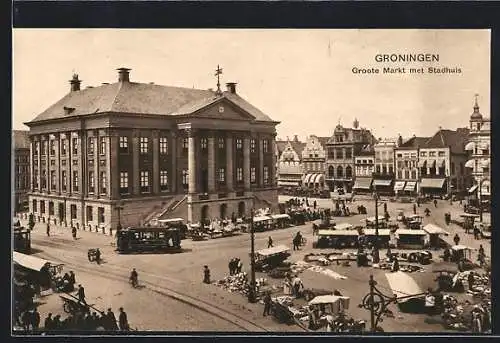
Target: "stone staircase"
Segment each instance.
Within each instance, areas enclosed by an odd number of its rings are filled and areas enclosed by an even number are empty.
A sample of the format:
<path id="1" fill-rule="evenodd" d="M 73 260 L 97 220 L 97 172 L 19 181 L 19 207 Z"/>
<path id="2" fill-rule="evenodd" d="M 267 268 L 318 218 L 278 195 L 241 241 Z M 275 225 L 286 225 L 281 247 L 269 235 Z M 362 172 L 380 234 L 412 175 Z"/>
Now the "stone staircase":
<path id="1" fill-rule="evenodd" d="M 164 219 L 168 216 L 170 216 L 174 214 L 181 206 L 187 202 L 187 195 L 178 195 L 160 212 L 159 211 L 157 216 L 153 217 L 153 219 Z M 181 216 L 181 218 L 186 219 L 186 218 Z"/>
<path id="2" fill-rule="evenodd" d="M 156 221 L 156 220 L 161 218 L 164 214 L 169 213 L 172 209 L 173 208 L 181 202 L 184 196 L 185 195 L 176 195 L 164 202 L 159 206 L 154 206 L 152 210 L 144 217 L 143 222 L 147 224 Z"/>
<path id="3" fill-rule="evenodd" d="M 267 200 L 263 199 L 258 196 L 254 194 L 255 203 L 255 207 L 257 208 L 262 207 L 260 208 L 270 207 L 268 208 L 272 208 L 276 205 L 274 205 L 270 202 Z"/>

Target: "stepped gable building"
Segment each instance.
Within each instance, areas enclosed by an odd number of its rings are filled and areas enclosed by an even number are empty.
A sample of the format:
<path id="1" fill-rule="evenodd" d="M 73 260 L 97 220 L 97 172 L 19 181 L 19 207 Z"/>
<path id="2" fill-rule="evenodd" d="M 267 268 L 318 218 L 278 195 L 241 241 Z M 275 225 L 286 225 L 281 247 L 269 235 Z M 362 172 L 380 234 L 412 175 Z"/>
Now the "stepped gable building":
<path id="1" fill-rule="evenodd" d="M 490 167 L 491 159 L 491 123 L 489 118 L 484 117 L 480 112 L 476 96 L 473 112 L 470 118 L 470 131 L 467 144 L 465 148 L 469 155 L 468 160 L 464 166 L 471 171 L 473 181 L 473 185 L 469 190 L 469 194 L 476 194 L 478 199 L 485 201 L 490 200 L 491 196 L 491 171 Z"/>
<path id="2" fill-rule="evenodd" d="M 302 186 L 311 189 L 323 190 L 326 186 L 325 181 L 325 172 L 326 150 L 326 143 L 330 137 L 320 137 L 315 135 L 311 135 L 306 138 L 305 145 L 302 152 L 302 159 L 303 171 Z"/>
<path id="3" fill-rule="evenodd" d="M 414 136 L 406 140 L 403 140 L 400 135 L 398 147 L 395 150 L 395 177 L 394 190 L 396 194 L 405 195 L 416 195 L 419 191 L 418 187 L 420 176 L 418 164 L 419 158 L 419 150 L 431 137 L 418 137 L 414 135 Z"/>
<path id="4" fill-rule="evenodd" d="M 30 145 L 29 132 L 25 130 L 13 130 L 12 142 L 13 146 L 13 177 L 12 177 L 14 189 L 12 193 L 14 195 L 13 204 L 13 208 L 15 212 L 23 211 L 28 208 L 28 193 L 30 189 Z"/>
<path id="5" fill-rule="evenodd" d="M 326 180 L 330 190 L 334 190 L 338 188 L 342 188 L 347 192 L 351 192 L 354 180 L 355 158 L 363 150 L 366 145 L 373 145 L 376 141 L 370 130 L 359 127 L 359 121 L 355 118 L 352 128 L 345 128 L 340 123 L 336 126 L 333 134 L 328 140 L 326 144 L 327 148 L 326 164 L 327 176 Z"/>
<path id="6" fill-rule="evenodd" d="M 236 91 L 236 83 L 227 83 L 227 91 L 221 91 L 219 80 L 217 91 L 176 87 L 134 82 L 130 81 L 130 69 L 120 68 L 118 72 L 118 82 L 81 89 L 78 75 L 74 75 L 70 83 L 70 92 L 27 124 L 30 128 L 32 169 L 32 191 L 30 195 L 30 211 L 43 220 L 50 219 L 62 224 L 94 229 L 115 229 L 119 219 L 122 226 L 144 223 L 159 218 L 180 217 L 190 222 L 196 222 L 204 218 L 229 217 L 232 213 L 249 216 L 251 207 L 272 207 L 277 201 L 274 146 L 277 122 L 238 95 Z"/>
<path id="7" fill-rule="evenodd" d="M 468 140 L 469 132 L 469 128 L 461 128 L 455 130 L 444 129 L 440 128 L 436 134 L 428 140 L 419 150 L 419 160 L 418 164 L 420 171 L 420 193 L 427 195 L 438 195 L 442 196 L 453 193 L 461 193 L 467 190 L 470 183 L 470 173 L 465 166 L 468 157 L 464 148 Z"/>
<path id="8" fill-rule="evenodd" d="M 293 140 L 288 139 L 284 142 L 277 142 L 277 144 L 284 143 L 279 157 L 278 178 L 278 186 L 287 187 L 299 187 L 302 182 L 302 174 L 303 170 L 302 163 L 302 152 L 305 146 L 305 143 L 299 141 L 299 140 L 296 134 Z"/>

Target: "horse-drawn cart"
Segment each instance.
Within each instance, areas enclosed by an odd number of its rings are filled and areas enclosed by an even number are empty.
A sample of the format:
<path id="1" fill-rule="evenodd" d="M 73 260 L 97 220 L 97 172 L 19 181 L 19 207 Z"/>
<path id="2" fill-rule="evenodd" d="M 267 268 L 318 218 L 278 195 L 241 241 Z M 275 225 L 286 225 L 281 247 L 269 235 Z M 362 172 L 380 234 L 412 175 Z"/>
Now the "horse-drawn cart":
<path id="1" fill-rule="evenodd" d="M 83 313 L 81 314 L 89 313 L 90 311 L 90 305 L 81 302 L 76 298 L 71 296 L 69 297 L 61 295 L 60 296 L 60 297 L 63 302 L 63 308 L 66 313 L 70 314 Z"/>

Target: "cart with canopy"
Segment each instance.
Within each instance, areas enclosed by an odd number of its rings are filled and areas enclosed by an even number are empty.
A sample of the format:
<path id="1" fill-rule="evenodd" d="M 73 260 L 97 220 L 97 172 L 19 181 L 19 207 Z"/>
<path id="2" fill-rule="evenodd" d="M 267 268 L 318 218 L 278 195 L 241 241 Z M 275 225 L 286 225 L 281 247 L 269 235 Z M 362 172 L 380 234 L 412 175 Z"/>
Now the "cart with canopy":
<path id="1" fill-rule="evenodd" d="M 428 234 L 423 230 L 402 229 L 398 229 L 395 233 L 397 241 L 397 248 L 416 249 L 421 249 L 425 247 L 428 239 Z"/>
<path id="2" fill-rule="evenodd" d="M 318 248 L 335 248 L 339 249 L 346 248 L 353 248 L 357 246 L 358 240 L 358 232 L 355 230 L 319 230 L 317 236 L 318 238 L 313 247 Z"/>
<path id="3" fill-rule="evenodd" d="M 443 236 L 448 236 L 449 234 L 447 231 L 440 227 L 434 224 L 429 223 L 423 227 L 423 229 L 429 236 L 429 246 L 432 248 L 438 249 L 442 247 L 443 245 L 442 241 L 440 237 Z"/>
<path id="4" fill-rule="evenodd" d="M 169 219 L 159 219 L 158 222 L 160 226 L 164 226 L 170 228 L 174 228 L 179 230 L 180 238 L 181 239 L 185 239 L 187 235 L 188 231 L 188 227 L 184 224 L 184 220 L 181 218 L 171 218 Z"/>
<path id="5" fill-rule="evenodd" d="M 23 278 L 30 283 L 40 286 L 43 291 L 51 288 L 55 290 L 57 289 L 56 280 L 57 276 L 62 272 L 63 264 L 53 262 L 33 256 L 27 255 L 17 252 L 13 252 L 13 259 L 15 272 L 17 268 L 18 274 L 22 274 Z"/>
<path id="6" fill-rule="evenodd" d="M 398 272 L 386 273 L 385 275 L 391 290 L 398 304 L 399 309 L 403 312 L 412 313 L 422 313 L 425 309 L 424 297 L 425 293 L 415 280 L 409 275 L 401 271 L 396 271 Z"/>
<path id="7" fill-rule="evenodd" d="M 260 232 L 267 231 L 272 229 L 272 218 L 269 216 L 257 216 L 253 217 L 253 223 L 254 231 L 256 232 Z"/>
<path id="8" fill-rule="evenodd" d="M 283 245 L 278 246 L 260 250 L 255 253 L 255 266 L 256 270 L 261 271 L 268 271 L 278 267 L 282 266 L 289 256 L 291 256 L 290 252 L 290 248 Z"/>
<path id="9" fill-rule="evenodd" d="M 270 217 L 275 228 L 281 229 L 286 228 L 291 226 L 291 219 L 289 215 L 287 214 L 277 214 L 273 215 L 270 215 Z"/>
<path id="10" fill-rule="evenodd" d="M 476 267 L 472 260 L 472 251 L 476 249 L 463 245 L 455 245 L 451 247 L 451 261 L 458 262 L 458 270 L 463 271 L 473 269 Z"/>

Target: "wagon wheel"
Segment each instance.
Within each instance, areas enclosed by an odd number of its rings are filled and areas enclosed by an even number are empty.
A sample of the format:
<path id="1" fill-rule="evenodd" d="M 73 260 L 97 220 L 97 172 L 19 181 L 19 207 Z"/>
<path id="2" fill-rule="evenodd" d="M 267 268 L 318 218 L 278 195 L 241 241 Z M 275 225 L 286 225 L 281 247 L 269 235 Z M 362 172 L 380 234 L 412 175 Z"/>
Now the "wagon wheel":
<path id="1" fill-rule="evenodd" d="M 63 305 L 63 309 L 65 313 L 71 313 L 72 311 L 72 307 L 69 302 L 65 302 Z"/>

